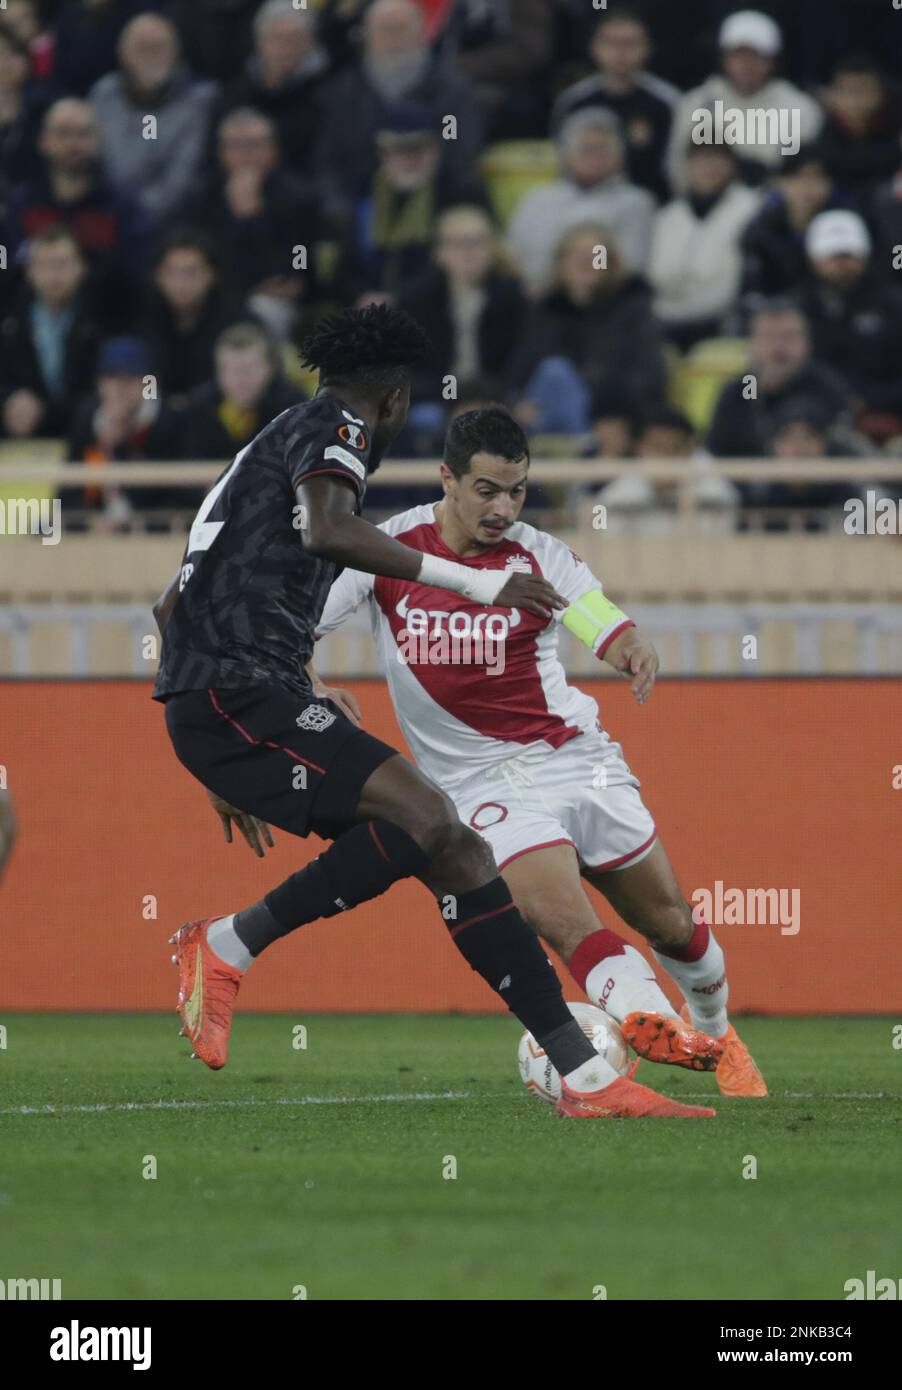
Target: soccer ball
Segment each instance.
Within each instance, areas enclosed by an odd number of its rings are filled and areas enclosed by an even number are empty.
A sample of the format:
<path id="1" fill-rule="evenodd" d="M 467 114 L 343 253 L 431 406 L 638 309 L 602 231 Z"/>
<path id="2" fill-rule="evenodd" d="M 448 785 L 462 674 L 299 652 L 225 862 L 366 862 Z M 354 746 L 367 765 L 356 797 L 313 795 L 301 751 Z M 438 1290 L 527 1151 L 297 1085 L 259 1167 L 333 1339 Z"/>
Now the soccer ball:
<path id="1" fill-rule="evenodd" d="M 629 1064 L 628 1050 L 617 1022 L 596 1006 L 583 1003 L 568 1003 L 568 1008 L 598 1053 L 603 1056 L 619 1075 L 626 1075 Z M 531 1033 L 527 1031 L 521 1037 L 518 1049 L 518 1063 L 521 1078 L 524 1084 L 533 1094 L 549 1103 L 556 1103 L 561 1093 L 560 1076 L 543 1049 L 539 1047 Z"/>

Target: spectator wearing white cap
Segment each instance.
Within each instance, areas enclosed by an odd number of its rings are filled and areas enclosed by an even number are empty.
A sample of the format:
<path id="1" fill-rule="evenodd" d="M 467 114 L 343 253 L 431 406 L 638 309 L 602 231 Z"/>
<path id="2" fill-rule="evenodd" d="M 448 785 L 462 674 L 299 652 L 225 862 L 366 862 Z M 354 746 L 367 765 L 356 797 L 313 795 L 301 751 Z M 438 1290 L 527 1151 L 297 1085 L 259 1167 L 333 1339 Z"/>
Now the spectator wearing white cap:
<path id="1" fill-rule="evenodd" d="M 736 112 L 745 137 L 733 146 L 743 161 L 748 181 L 759 181 L 766 173 L 777 169 L 788 145 L 771 137 L 774 125 L 793 129 L 798 141 L 793 148 L 810 143 L 818 135 L 824 116 L 819 104 L 789 81 L 775 75 L 782 44 L 781 30 L 772 18 L 756 10 L 740 10 L 727 17 L 718 33 L 722 69 L 683 97 L 676 110 L 671 137 L 669 164 L 673 187 L 682 193 L 686 185 L 686 149 L 699 125 L 697 112 Z M 769 112 L 768 123 L 757 122 L 754 112 Z M 720 122 L 714 119 L 715 139 L 721 132 Z"/>
<path id="2" fill-rule="evenodd" d="M 816 216 L 805 235 L 809 272 L 803 293 L 803 304 L 809 318 L 815 359 L 833 369 L 843 379 L 856 407 L 858 428 L 878 443 L 902 431 L 902 289 L 888 284 L 872 263 L 870 234 L 864 220 L 852 210 L 830 210 Z"/>
<path id="3" fill-rule="evenodd" d="M 648 257 L 655 204 L 652 194 L 630 182 L 625 173 L 625 145 L 619 120 L 612 112 L 594 107 L 573 113 L 565 122 L 557 139 L 562 178 L 529 191 L 517 205 L 508 230 L 508 239 L 530 293 L 536 296 L 548 288 L 553 270 L 554 256 L 562 234 L 573 227 L 591 222 L 601 223 L 614 234 L 623 262 L 630 271 L 643 270 Z"/>

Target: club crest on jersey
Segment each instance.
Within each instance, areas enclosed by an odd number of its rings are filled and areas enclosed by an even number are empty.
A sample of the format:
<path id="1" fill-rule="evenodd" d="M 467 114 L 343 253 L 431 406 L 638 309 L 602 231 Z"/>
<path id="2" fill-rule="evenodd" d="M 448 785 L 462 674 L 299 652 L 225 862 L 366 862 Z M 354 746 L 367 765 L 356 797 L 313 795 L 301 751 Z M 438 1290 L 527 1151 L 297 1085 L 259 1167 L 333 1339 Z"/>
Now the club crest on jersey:
<path id="1" fill-rule="evenodd" d="M 532 574 L 532 566 L 529 560 L 525 557 L 514 554 L 507 556 L 505 564 L 505 568 L 510 571 L 528 574 Z"/>
<path id="2" fill-rule="evenodd" d="M 307 707 L 296 719 L 297 726 L 302 729 L 314 732 L 322 732 L 331 726 L 335 721 L 336 715 L 325 707 L 316 703 Z"/>
<path id="3" fill-rule="evenodd" d="M 366 431 L 353 421 L 339 425 L 337 432 L 340 439 L 351 447 L 358 450 L 364 450 L 367 445 Z"/>

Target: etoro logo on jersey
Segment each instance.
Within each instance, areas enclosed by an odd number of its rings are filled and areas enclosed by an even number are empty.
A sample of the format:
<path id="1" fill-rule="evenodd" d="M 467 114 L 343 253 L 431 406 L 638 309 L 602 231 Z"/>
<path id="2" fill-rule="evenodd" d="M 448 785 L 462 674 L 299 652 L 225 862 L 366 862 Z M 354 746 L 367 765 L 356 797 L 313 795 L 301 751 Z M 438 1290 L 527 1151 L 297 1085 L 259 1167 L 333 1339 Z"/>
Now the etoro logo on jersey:
<path id="1" fill-rule="evenodd" d="M 397 634 L 397 660 L 404 665 L 465 665 L 484 666 L 488 675 L 501 675 L 505 668 L 505 643 L 511 629 L 519 625 L 522 617 L 516 608 L 507 613 L 469 613 L 464 611 L 430 610 L 409 606 L 409 599 L 406 594 L 396 605 L 395 611 L 405 624 Z"/>

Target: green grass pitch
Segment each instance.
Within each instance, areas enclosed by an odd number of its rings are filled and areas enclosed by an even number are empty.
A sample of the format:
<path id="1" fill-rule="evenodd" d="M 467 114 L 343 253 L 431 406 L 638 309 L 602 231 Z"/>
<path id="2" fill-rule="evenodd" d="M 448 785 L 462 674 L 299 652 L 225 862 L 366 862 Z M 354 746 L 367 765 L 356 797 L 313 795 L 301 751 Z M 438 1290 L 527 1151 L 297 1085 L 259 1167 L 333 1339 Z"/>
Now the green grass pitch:
<path id="1" fill-rule="evenodd" d="M 0 1278 L 61 1277 L 63 1298 L 290 1299 L 301 1285 L 309 1299 L 592 1299 L 603 1285 L 609 1299 L 841 1299 L 848 1278 L 899 1276 L 902 1053 L 893 1047 L 893 1023 L 888 1019 L 745 1019 L 738 1022 L 772 1087 L 767 1101 L 725 1101 L 710 1077 L 642 1063 L 638 1078 L 679 1098 L 709 1098 L 719 1107 L 716 1121 L 565 1122 L 521 1088 L 516 1069 L 517 1024 L 503 1017 L 238 1015 L 229 1067 L 215 1076 L 188 1059 L 176 1016 L 9 1015 L 0 1060 Z M 307 1049 L 294 1049 L 292 1030 L 300 1020 L 307 1028 Z M 743 1178 L 749 1155 L 757 1159 L 757 1178 Z M 149 1155 L 156 1159 L 156 1179 L 143 1177 Z"/>

